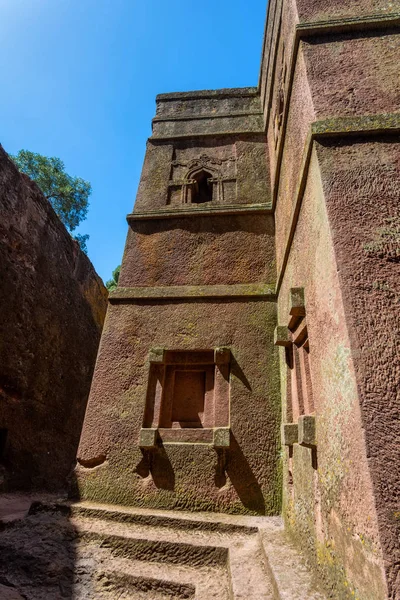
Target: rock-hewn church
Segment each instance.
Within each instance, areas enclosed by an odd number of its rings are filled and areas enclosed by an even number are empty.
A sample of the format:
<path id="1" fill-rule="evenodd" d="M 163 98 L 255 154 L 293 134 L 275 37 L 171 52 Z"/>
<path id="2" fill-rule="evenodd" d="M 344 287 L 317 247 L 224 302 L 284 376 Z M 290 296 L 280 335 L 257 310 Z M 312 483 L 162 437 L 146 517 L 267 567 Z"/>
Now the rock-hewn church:
<path id="1" fill-rule="evenodd" d="M 134 209 L 128 216 L 128 233 L 118 288 L 110 295 L 71 487 L 79 502 L 68 504 L 70 517 L 84 540 L 106 547 L 112 568 L 96 598 L 106 593 L 105 582 L 128 598 L 321 599 L 398 600 L 400 596 L 399 499 L 400 472 L 399 377 L 400 183 L 399 44 L 400 4 L 381 0 L 270 0 L 258 87 L 159 94 Z"/>

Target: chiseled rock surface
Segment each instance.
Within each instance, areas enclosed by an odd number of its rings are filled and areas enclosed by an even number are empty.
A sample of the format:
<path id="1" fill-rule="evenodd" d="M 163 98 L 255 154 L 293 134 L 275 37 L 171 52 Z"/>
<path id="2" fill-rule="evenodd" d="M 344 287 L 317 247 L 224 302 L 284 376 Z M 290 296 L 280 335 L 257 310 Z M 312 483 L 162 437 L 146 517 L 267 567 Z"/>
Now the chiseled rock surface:
<path id="1" fill-rule="evenodd" d="M 9 598 L 24 598 L 28 600 L 58 600 L 64 598 L 84 599 L 171 600 L 324 600 L 324 596 L 315 590 L 310 572 L 285 536 L 281 519 L 277 517 L 245 517 L 219 514 L 148 510 L 87 503 L 68 504 L 47 498 L 47 502 L 37 501 L 32 504 L 28 515 L 5 525 L 0 535 L 0 582 Z"/>
<path id="2" fill-rule="evenodd" d="M 0 401 L 1 405 L 0 424 L 0 489 L 36 487 L 57 489 L 65 484 L 65 480 L 73 465 L 107 304 L 107 292 L 89 260 L 69 234 L 38 187 L 27 177 L 19 172 L 0 146 Z"/>

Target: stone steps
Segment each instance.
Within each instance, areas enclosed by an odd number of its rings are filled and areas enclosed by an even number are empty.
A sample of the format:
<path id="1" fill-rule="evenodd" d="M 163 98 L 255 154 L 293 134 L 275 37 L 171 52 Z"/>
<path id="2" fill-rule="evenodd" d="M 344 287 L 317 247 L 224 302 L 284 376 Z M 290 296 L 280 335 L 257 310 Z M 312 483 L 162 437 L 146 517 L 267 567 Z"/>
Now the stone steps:
<path id="1" fill-rule="evenodd" d="M 231 598 L 235 600 L 272 600 L 274 596 L 273 585 L 270 578 L 257 528 L 253 528 L 254 533 L 250 534 L 251 528 L 233 528 L 234 533 L 228 534 L 228 528 L 222 526 L 222 532 L 217 529 L 218 522 L 214 522 L 210 532 L 198 526 L 194 530 L 184 531 L 185 523 L 180 523 L 180 527 L 174 522 L 172 528 L 137 525 L 136 521 L 127 524 L 125 518 L 116 523 L 98 518 L 103 515 L 98 511 L 96 519 L 88 518 L 85 512 L 81 511 L 81 517 L 72 517 L 71 520 L 83 541 L 95 544 L 102 549 L 108 549 L 113 557 L 128 559 L 136 562 L 137 572 L 142 573 L 144 568 L 137 566 L 139 560 L 144 564 L 152 563 L 168 565 L 168 576 L 164 568 L 164 578 L 169 577 L 172 566 L 190 567 L 194 570 L 203 569 L 192 579 L 196 584 L 196 599 L 219 598 Z M 209 585 L 204 585 L 205 580 L 209 583 L 207 569 L 219 567 L 221 572 L 219 575 L 220 591 L 214 589 L 212 597 Z M 222 586 L 221 575 L 229 583 Z M 209 523 L 206 521 L 195 521 L 196 525 Z M 243 530 L 244 534 L 237 533 Z"/>
<path id="2" fill-rule="evenodd" d="M 177 566 L 170 567 L 166 573 L 164 566 L 156 563 L 145 563 L 138 561 L 124 561 L 119 563 L 117 572 L 108 570 L 100 571 L 98 578 L 103 584 L 104 580 L 112 582 L 113 586 L 120 588 L 121 581 L 129 584 L 129 589 L 133 588 L 132 581 L 136 592 L 137 588 L 142 593 L 148 590 L 149 598 L 154 598 L 150 593 L 166 594 L 174 598 L 186 597 L 197 600 L 231 600 L 229 576 L 226 570 L 217 568 L 199 568 L 195 569 Z"/>
<path id="3" fill-rule="evenodd" d="M 35 502 L 26 517 L 6 527 L 0 534 L 0 583 L 3 577 L 12 590 L 29 600 L 57 600 L 64 597 L 72 597 L 77 600 L 252 600 L 324 600 L 324 596 L 313 590 L 310 574 L 295 549 L 286 538 L 281 519 L 276 517 L 252 517 L 205 513 L 190 513 L 121 507 L 88 503 L 65 503 Z M 13 564 L 15 568 L 7 571 L 6 561 L 1 561 L 1 554 L 15 557 Z M 25 574 L 32 568 L 31 578 Z"/>
<path id="4" fill-rule="evenodd" d="M 98 574 L 96 578 L 99 585 L 99 589 L 107 589 L 110 594 L 114 597 L 123 598 L 123 597 L 135 600 L 151 598 L 153 600 L 168 600 L 172 598 L 178 600 L 195 600 L 196 589 L 195 585 L 181 582 L 177 583 L 160 578 L 146 577 L 142 575 L 138 576 L 125 571 L 122 573 L 119 571 L 103 571 Z M 141 570 L 143 565 L 140 565 Z"/>
<path id="5" fill-rule="evenodd" d="M 186 531 L 205 531 L 209 532 L 214 531 L 221 533 L 227 533 L 252 534 L 257 533 L 258 529 L 257 525 L 243 524 L 232 522 L 236 518 L 229 515 L 220 515 L 223 519 L 219 520 L 211 519 L 209 514 L 202 513 L 202 518 L 196 517 L 197 513 L 188 513 L 184 512 L 177 517 L 177 513 L 170 511 L 155 511 L 151 512 L 145 509 L 125 507 L 116 509 L 112 506 L 83 503 L 67 505 L 63 503 L 55 505 L 56 507 L 67 512 L 71 517 L 81 517 L 105 520 L 109 520 L 115 523 L 121 523 L 173 529 L 183 529 Z M 253 518 L 256 523 L 258 518 Z M 35 511 L 34 507 L 31 511 L 31 513 Z M 40 510 L 40 502 L 38 507 Z M 237 519 L 241 519 L 240 515 Z"/>

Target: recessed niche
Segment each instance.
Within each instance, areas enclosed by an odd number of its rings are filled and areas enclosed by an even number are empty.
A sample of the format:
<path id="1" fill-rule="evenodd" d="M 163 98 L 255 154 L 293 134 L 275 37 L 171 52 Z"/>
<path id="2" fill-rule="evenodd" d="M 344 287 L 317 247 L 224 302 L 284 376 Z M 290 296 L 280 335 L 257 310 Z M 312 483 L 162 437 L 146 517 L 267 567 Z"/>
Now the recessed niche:
<path id="1" fill-rule="evenodd" d="M 171 417 L 172 425 L 178 425 L 182 427 L 203 427 L 206 385 L 206 373 L 202 370 L 176 370 L 175 372 L 172 405 L 172 413 Z"/>
<path id="2" fill-rule="evenodd" d="M 192 365 L 166 365 L 164 393 L 161 401 L 160 427 L 185 428 L 195 428 L 212 427 L 214 414 L 214 365 Z"/>
<path id="3" fill-rule="evenodd" d="M 143 429 L 157 430 L 157 436 L 153 437 L 167 442 L 213 443 L 213 428 L 229 427 L 229 371 L 230 351 L 224 347 L 213 350 L 186 351 L 152 351 L 150 355 L 149 375 Z"/>

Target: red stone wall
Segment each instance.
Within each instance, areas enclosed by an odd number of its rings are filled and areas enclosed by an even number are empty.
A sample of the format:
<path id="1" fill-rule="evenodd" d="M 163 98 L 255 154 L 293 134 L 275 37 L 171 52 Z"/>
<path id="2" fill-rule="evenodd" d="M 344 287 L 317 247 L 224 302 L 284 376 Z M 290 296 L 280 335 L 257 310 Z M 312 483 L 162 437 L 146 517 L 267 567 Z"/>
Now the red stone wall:
<path id="1" fill-rule="evenodd" d="M 297 4 L 300 22 L 306 22 L 321 21 L 333 19 L 338 19 L 377 15 L 385 16 L 389 14 L 398 11 L 400 7 L 398 0 L 336 0 L 328 2 L 324 0 L 297 0 Z"/>
<path id="2" fill-rule="evenodd" d="M 277 385 L 277 356 L 273 346 L 273 329 L 275 322 L 275 304 L 261 301 L 201 301 L 195 299 L 186 301 L 158 301 L 111 305 L 107 314 L 78 456 L 81 465 L 76 471 L 81 494 L 87 499 L 140 506 L 262 514 L 277 514 L 280 504 L 280 482 L 278 460 L 279 395 Z M 164 444 L 150 454 L 143 454 L 138 446 L 139 432 L 144 420 L 148 377 L 148 354 L 151 347 L 175 348 L 180 350 L 211 349 L 219 346 L 229 346 L 233 355 L 230 392 L 230 422 L 232 437 L 225 470 L 215 449 L 209 444 Z"/>
<path id="3" fill-rule="evenodd" d="M 58 489 L 66 486 L 66 478 L 73 468 L 93 370 L 106 307 L 107 293 L 89 260 L 72 239 L 36 185 L 18 171 L 4 151 L 0 148 L 0 403 L 0 430 L 7 430 L 7 437 L 0 461 L 0 476 L 2 490 L 34 488 Z"/>
<path id="4" fill-rule="evenodd" d="M 288 325 L 290 288 L 304 288 L 317 436 L 316 452 L 297 444 L 285 448 L 284 481 L 284 512 L 289 528 L 333 590 L 334 598 L 399 598 L 398 551 L 398 504 L 400 475 L 398 470 L 399 422 L 393 411 L 398 392 L 397 355 L 393 341 L 396 335 L 395 313 L 398 305 L 394 282 L 398 280 L 398 198 L 394 200 L 400 174 L 396 140 L 399 119 L 389 114 L 398 112 L 400 84 L 398 66 L 399 42 L 397 14 L 400 4 L 362 0 L 329 3 L 312 0 L 270 2 L 260 82 L 260 91 L 268 137 L 271 172 L 271 194 L 275 209 L 279 325 Z M 292 373 L 281 350 L 281 386 L 284 421 L 293 419 L 285 404 L 293 398 Z M 397 127 L 392 136 L 378 137 L 385 126 L 380 115 Z M 366 136 L 357 140 L 357 130 Z"/>
<path id="5" fill-rule="evenodd" d="M 285 450 L 284 479 L 284 516 L 297 541 L 317 563 L 326 582 L 334 587 L 338 598 L 345 598 L 353 589 L 359 598 L 382 598 L 386 596 L 381 544 L 374 494 L 366 448 L 355 370 L 355 359 L 347 327 L 346 314 L 328 217 L 318 158 L 314 150 L 298 222 L 279 296 L 278 308 L 280 325 L 288 323 L 290 287 L 303 287 L 305 296 L 313 397 L 317 431 L 316 464 L 310 449 L 297 444 Z M 286 408 L 291 401 L 292 391 L 289 385 L 291 371 L 282 352 L 281 359 L 281 383 L 284 421 L 291 422 L 290 413 Z"/>
<path id="6" fill-rule="evenodd" d="M 339 146 L 326 142 L 317 146 L 325 195 L 350 339 L 350 347 L 353 354 L 364 435 L 366 455 L 373 486 L 382 548 L 392 598 L 398 598 L 400 591 L 400 530 L 399 507 L 400 485 L 400 421 L 398 407 L 400 379 L 399 327 L 400 235 L 399 194 L 400 149 L 398 136 L 372 139 L 358 139 Z M 356 494 L 352 501 L 354 512 L 361 510 Z M 343 199 L 343 189 L 347 193 Z"/>
<path id="7" fill-rule="evenodd" d="M 78 489 L 82 498 L 142 506 L 274 515 L 280 511 L 279 402 L 277 351 L 272 344 L 277 312 L 272 290 L 275 277 L 274 224 L 270 208 L 267 155 L 262 127 L 262 114 L 256 88 L 159 95 L 152 137 L 149 142 L 134 212 L 129 218 L 129 230 L 117 292 L 111 296 L 78 455 Z M 214 187 L 212 200 L 196 205 L 186 193 L 197 167 L 209 172 Z M 198 353 L 217 356 L 216 348 L 225 348 L 230 355 L 230 365 L 201 367 L 206 382 L 202 388 L 190 368 Z M 174 366 L 158 367 L 149 361 L 154 349 L 166 349 L 167 353 L 190 357 L 182 370 L 186 386 L 180 385 L 180 375 L 173 381 Z M 186 427 L 185 418 L 204 402 L 204 414 L 196 419 L 198 427 Z M 140 439 L 154 435 L 158 435 L 150 447 L 138 444 Z M 218 430 L 227 435 L 228 447 L 219 447 Z M 182 410 L 182 424 L 174 410 Z"/>
<path id="8" fill-rule="evenodd" d="M 293 408 L 300 388 L 313 400 L 301 411 L 316 423 L 316 439 L 309 443 L 287 442 L 283 450 L 283 513 L 289 530 L 315 567 L 333 599 L 396 600 L 400 597 L 398 538 L 399 457 L 397 324 L 399 263 L 398 178 L 399 95 L 397 2 L 366 0 L 327 3 L 316 0 L 270 0 L 258 95 L 254 88 L 160 95 L 124 257 L 120 285 L 109 310 L 79 453 L 78 484 L 83 497 L 140 505 L 272 514 L 278 508 L 279 467 L 276 452 L 278 374 L 280 378 L 283 421 L 299 433 L 299 407 Z M 230 419 L 232 447 L 221 453 L 210 443 L 181 443 L 153 444 L 148 452 L 136 442 L 143 423 L 153 423 L 154 412 L 146 410 L 150 350 L 210 351 L 218 346 L 232 349 Z M 260 296 L 261 285 L 276 281 L 278 325 L 289 326 L 292 289 L 304 290 L 303 322 L 307 356 L 282 348 L 278 372 L 271 343 L 275 314 L 274 299 Z M 224 175 L 228 191 L 206 207 L 186 203 L 184 189 L 192 184 L 189 166 L 197 160 L 214 168 L 213 184 Z M 241 284 L 254 284 L 255 296 L 233 297 Z M 162 368 L 154 367 L 160 378 L 152 383 L 152 394 L 159 402 Z M 281 329 L 293 340 L 294 322 L 289 329 Z M 219 301 L 212 296 L 218 286 Z M 197 432 L 197 442 L 206 438 Z"/>
<path id="9" fill-rule="evenodd" d="M 275 258 L 274 246 L 271 242 L 274 234 L 273 215 L 226 215 L 213 217 L 179 218 L 151 221 L 136 221 L 131 224 L 125 249 L 125 259 L 120 281 L 121 287 L 172 285 L 203 285 L 270 282 L 275 276 Z"/>

